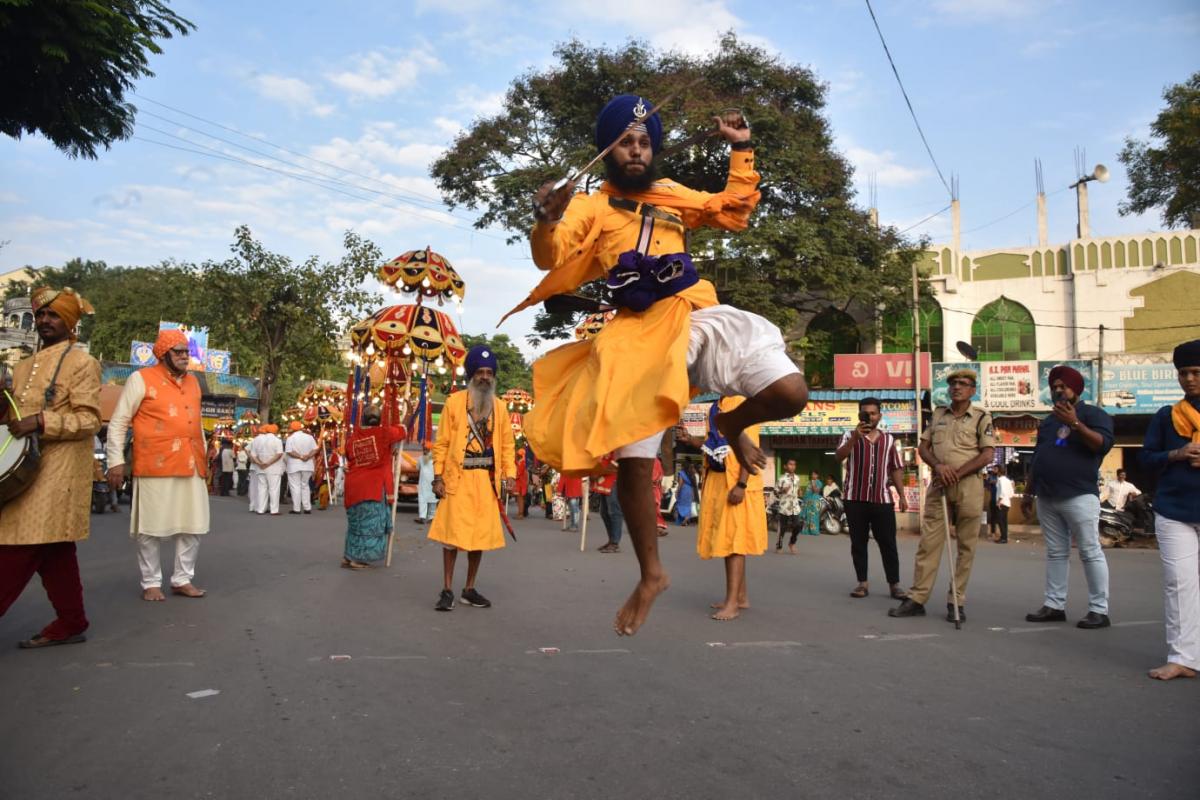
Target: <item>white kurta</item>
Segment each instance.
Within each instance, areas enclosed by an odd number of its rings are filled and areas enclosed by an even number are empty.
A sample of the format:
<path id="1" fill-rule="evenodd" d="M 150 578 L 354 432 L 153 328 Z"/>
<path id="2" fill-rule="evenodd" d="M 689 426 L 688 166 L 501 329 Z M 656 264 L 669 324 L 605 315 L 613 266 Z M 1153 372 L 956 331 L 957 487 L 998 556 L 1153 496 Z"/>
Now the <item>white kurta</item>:
<path id="1" fill-rule="evenodd" d="M 210 530 L 209 503 L 206 483 L 197 473 L 189 477 L 134 477 L 130 535 L 135 538 L 138 534 L 159 537 L 166 537 L 178 534 L 204 534 Z M 137 412 L 145 395 L 145 385 L 139 373 L 135 372 L 128 378 L 109 424 L 107 443 L 107 454 L 109 467 L 124 465 L 124 447 L 133 417 Z"/>

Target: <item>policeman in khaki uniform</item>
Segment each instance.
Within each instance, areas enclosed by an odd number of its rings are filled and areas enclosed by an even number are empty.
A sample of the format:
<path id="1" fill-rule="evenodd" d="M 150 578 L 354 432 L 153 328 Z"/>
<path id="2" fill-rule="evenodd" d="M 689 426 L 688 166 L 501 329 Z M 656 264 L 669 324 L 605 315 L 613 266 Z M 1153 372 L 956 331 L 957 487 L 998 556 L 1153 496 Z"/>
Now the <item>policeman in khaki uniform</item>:
<path id="1" fill-rule="evenodd" d="M 976 372 L 964 368 L 951 373 L 947 378 L 951 403 L 934 409 L 930 425 L 923 432 L 919 448 L 920 458 L 933 469 L 934 476 L 928 492 L 921 527 L 921 537 L 915 561 L 913 586 L 906 599 L 896 608 L 889 610 L 889 617 L 924 616 L 926 603 L 932 591 L 945 547 L 946 523 L 943 517 L 943 493 L 954 514 L 957 536 L 957 567 L 955 582 L 960 606 L 965 603 L 966 590 L 973 562 L 975 544 L 979 538 L 984 488 L 981 470 L 993 460 L 995 442 L 991 415 L 983 409 L 971 404 L 977 382 Z M 953 611 L 948 592 L 947 619 L 953 621 Z M 966 619 L 960 607 L 960 619 Z"/>

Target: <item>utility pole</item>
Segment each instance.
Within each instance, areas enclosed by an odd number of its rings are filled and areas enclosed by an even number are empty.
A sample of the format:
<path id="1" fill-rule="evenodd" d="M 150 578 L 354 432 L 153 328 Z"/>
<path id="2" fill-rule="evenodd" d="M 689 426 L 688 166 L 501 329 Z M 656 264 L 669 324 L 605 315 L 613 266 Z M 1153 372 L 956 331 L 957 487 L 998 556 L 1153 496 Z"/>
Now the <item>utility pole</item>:
<path id="1" fill-rule="evenodd" d="M 919 452 L 919 445 L 922 433 L 921 385 L 920 363 L 919 278 L 917 263 L 914 259 L 912 266 L 912 314 L 913 336 L 913 377 L 916 439 L 918 443 L 918 454 L 914 461 L 917 467 L 918 506 L 917 505 L 918 520 L 923 512 L 924 504 L 924 487 L 922 479 Z M 903 491 L 902 487 L 897 487 L 898 491 Z"/>
<path id="2" fill-rule="evenodd" d="M 1100 323 L 1099 328 L 1098 367 L 1096 386 L 1096 406 L 1103 409 L 1103 396 L 1104 352 L 1104 338 L 1105 326 Z"/>

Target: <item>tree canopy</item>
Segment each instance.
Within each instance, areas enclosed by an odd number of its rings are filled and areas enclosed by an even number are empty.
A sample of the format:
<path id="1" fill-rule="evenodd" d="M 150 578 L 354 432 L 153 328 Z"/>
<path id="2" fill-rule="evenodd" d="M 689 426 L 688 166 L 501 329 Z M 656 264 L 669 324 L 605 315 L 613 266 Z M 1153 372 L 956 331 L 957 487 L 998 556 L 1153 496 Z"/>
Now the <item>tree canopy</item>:
<path id="1" fill-rule="evenodd" d="M 154 75 L 148 68 L 149 55 L 163 52 L 157 41 L 187 34 L 196 26 L 176 14 L 162 0 L 0 0 L 0 75 L 4 75 L 5 97 L 0 109 L 0 131 L 14 138 L 38 131 L 72 157 L 96 158 L 97 149 L 132 136 L 135 108 L 124 99 L 136 79 Z"/>
<path id="2" fill-rule="evenodd" d="M 1122 215 L 1143 213 L 1152 209 L 1159 209 L 1166 227 L 1200 227 L 1200 72 L 1196 72 L 1185 82 L 1168 87 L 1162 95 L 1167 104 L 1151 125 L 1151 137 L 1156 144 L 1127 137 L 1119 158 L 1127 169 L 1129 180 L 1128 199 L 1118 207 Z"/>
<path id="3" fill-rule="evenodd" d="M 825 87 L 808 68 L 787 63 L 727 33 L 714 53 L 700 58 L 655 50 L 635 40 L 618 49 L 595 48 L 573 40 L 556 48 L 557 63 L 542 71 L 530 71 L 512 82 L 500 114 L 476 121 L 431 168 L 446 203 L 480 211 L 477 227 L 500 226 L 512 233 L 510 241 L 525 239 L 533 222 L 530 200 L 537 186 L 587 162 L 594 153 L 592 130 L 596 114 L 607 99 L 622 92 L 641 95 L 654 102 L 673 97 L 662 112 L 666 130 L 664 149 L 693 133 L 712 128 L 712 117 L 728 108 L 740 108 L 751 123 L 762 199 L 747 231 L 735 234 L 709 229 L 694 231 L 690 247 L 701 273 L 714 281 L 722 300 L 766 316 L 798 340 L 797 323 L 832 306 L 843 309 L 856 305 L 885 312 L 909 306 L 911 267 L 918 251 L 891 228 L 875 229 L 864 210 L 854 207 L 850 164 L 834 150 L 830 128 L 823 114 Z M 696 189 L 719 192 L 728 174 L 728 146 L 719 138 L 710 138 L 661 160 L 660 172 Z M 573 321 L 567 316 L 541 313 L 534 326 L 538 337 L 567 338 Z M 584 190 L 594 189 L 601 179 L 595 174 L 584 183 Z"/>
<path id="4" fill-rule="evenodd" d="M 95 356 L 125 361 L 133 340 L 154 341 L 161 319 L 208 327 L 211 344 L 234 354 L 236 371 L 261 378 L 260 413 L 275 415 L 294 403 L 304 381 L 314 378 L 345 380 L 346 368 L 339 363 L 335 340 L 354 321 L 369 314 L 381 302 L 379 297 L 361 287 L 382 259 L 377 246 L 349 231 L 344 236 L 345 254 L 336 262 L 325 262 L 313 256 L 298 264 L 285 256 L 268 251 L 244 225 L 236 230 L 230 260 L 197 264 L 169 262 L 155 267 L 108 267 L 104 262 L 74 259 L 62 267 L 31 270 L 30 283 L 75 288 L 97 308 L 96 315 L 84 318 L 80 335 Z M 29 284 L 16 284 L 5 289 L 9 296 L 28 293 Z"/>
<path id="5" fill-rule="evenodd" d="M 496 381 L 497 396 L 512 388 L 520 388 L 528 391 L 532 391 L 532 380 L 530 366 L 519 349 L 511 340 L 507 334 L 497 334 L 492 336 L 484 335 L 463 335 L 463 342 L 469 348 L 479 345 L 488 345 L 495 354 L 498 362 Z"/>

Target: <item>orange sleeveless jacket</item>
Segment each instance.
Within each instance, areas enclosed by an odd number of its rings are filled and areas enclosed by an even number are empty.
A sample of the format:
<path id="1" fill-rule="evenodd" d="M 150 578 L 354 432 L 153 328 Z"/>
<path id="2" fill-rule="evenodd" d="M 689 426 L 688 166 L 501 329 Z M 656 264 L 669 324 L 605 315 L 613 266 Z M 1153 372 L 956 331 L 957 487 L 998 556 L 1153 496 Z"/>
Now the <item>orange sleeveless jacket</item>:
<path id="1" fill-rule="evenodd" d="M 201 431 L 201 391 L 196 377 L 186 373 L 181 384 L 175 381 L 164 365 L 160 364 L 138 370 L 145 385 L 145 394 L 133 420 L 133 474 L 140 477 L 188 477 L 197 474 L 204 479 L 208 474 L 204 440 Z"/>

